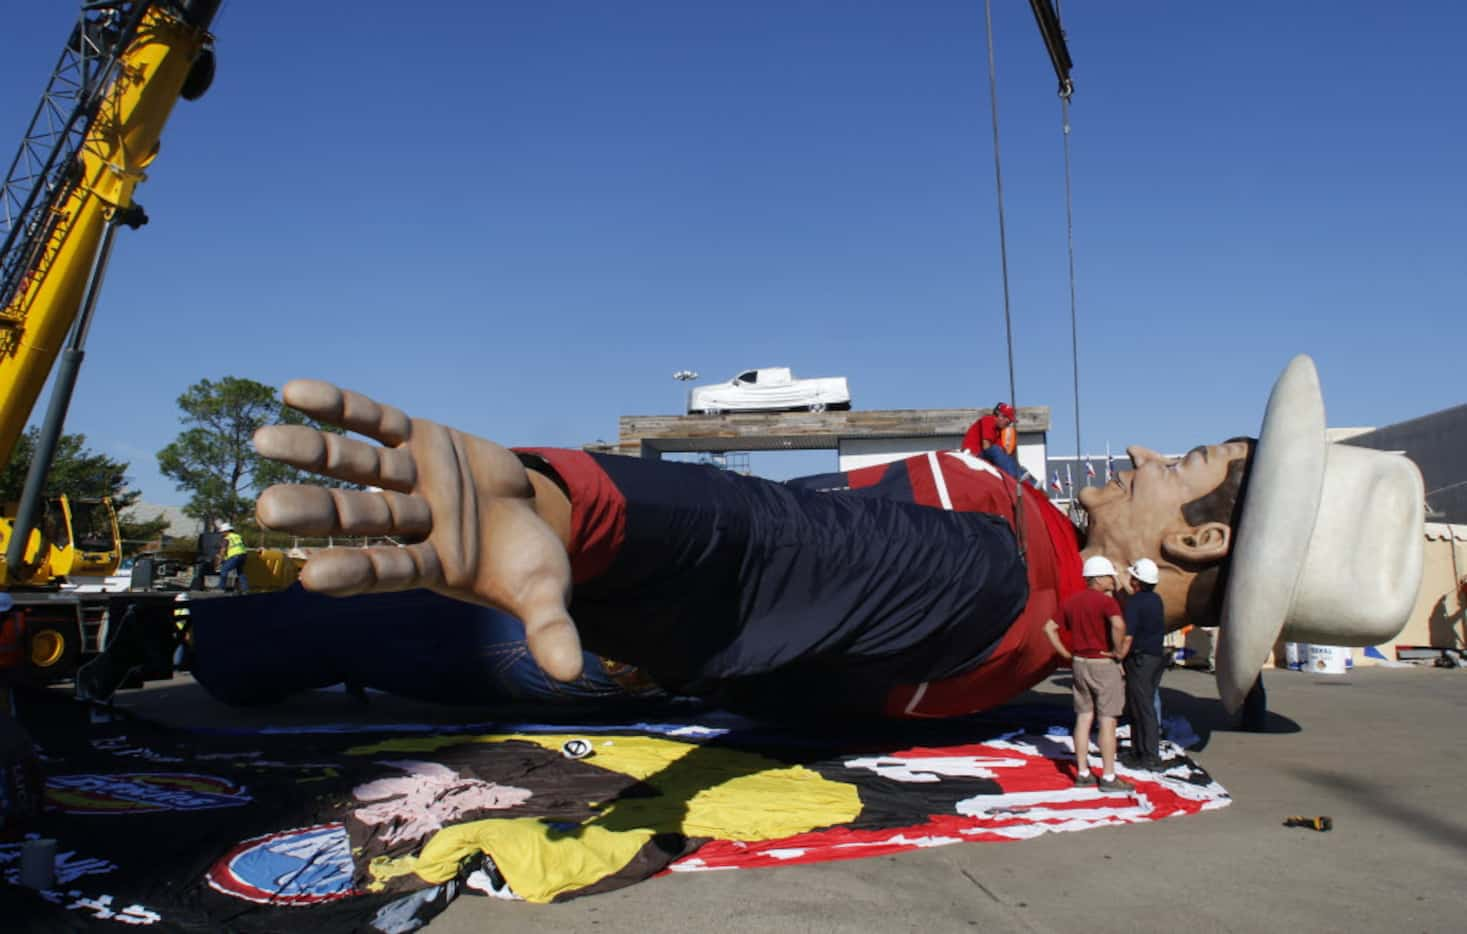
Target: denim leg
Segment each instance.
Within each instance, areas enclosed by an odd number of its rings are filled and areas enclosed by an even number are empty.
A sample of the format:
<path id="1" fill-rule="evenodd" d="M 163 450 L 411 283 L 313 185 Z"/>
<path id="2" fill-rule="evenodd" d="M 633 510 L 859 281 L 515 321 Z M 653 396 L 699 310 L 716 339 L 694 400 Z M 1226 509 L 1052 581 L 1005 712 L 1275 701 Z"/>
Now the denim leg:
<path id="1" fill-rule="evenodd" d="M 238 580 L 242 583 L 244 582 L 243 568 L 243 556 L 228 557 L 221 563 L 219 573 L 219 590 L 228 590 L 229 574 L 236 571 Z"/>
<path id="2" fill-rule="evenodd" d="M 996 446 L 991 446 L 982 452 L 982 457 L 1011 476 L 1017 478 L 1021 477 L 1021 469 L 1015 457 Z"/>

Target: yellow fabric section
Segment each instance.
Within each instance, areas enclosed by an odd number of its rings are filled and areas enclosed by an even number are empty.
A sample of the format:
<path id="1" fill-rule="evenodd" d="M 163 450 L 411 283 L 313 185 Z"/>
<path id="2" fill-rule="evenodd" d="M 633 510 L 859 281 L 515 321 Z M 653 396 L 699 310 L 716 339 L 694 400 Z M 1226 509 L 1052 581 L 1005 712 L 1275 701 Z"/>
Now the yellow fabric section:
<path id="1" fill-rule="evenodd" d="M 403 857 L 379 856 L 370 861 L 368 869 L 372 879 L 367 886 L 368 891 L 379 892 L 383 890 L 387 882 L 394 878 L 415 873 L 418 865 L 418 858 L 412 855 Z"/>
<path id="2" fill-rule="evenodd" d="M 640 735 L 529 735 L 397 738 L 351 750 L 353 754 L 424 752 L 466 742 L 526 741 L 558 752 L 568 738 L 591 740 L 595 753 L 587 763 L 646 782 L 660 792 L 659 796 L 623 799 L 572 831 L 557 831 L 538 818 L 490 819 L 455 825 L 439 831 L 423 846 L 414 871 L 427 882 L 440 883 L 454 877 L 461 859 L 480 851 L 488 852 L 514 891 L 530 902 L 548 902 L 561 894 L 584 887 L 625 867 L 657 832 L 678 832 L 688 836 L 744 841 L 775 839 L 853 820 L 862 809 L 856 787 L 829 780 L 802 766 L 787 766 L 751 752 Z"/>
<path id="3" fill-rule="evenodd" d="M 561 894 L 588 886 L 624 868 L 653 836 L 653 832 L 645 829 L 609 830 L 597 824 L 599 819 L 568 832 L 556 832 L 538 818 L 488 819 L 446 827 L 433 836 L 423 848 L 415 870 L 423 880 L 436 884 L 453 878 L 462 859 L 480 852 L 488 852 L 513 891 L 532 903 L 548 903 Z"/>

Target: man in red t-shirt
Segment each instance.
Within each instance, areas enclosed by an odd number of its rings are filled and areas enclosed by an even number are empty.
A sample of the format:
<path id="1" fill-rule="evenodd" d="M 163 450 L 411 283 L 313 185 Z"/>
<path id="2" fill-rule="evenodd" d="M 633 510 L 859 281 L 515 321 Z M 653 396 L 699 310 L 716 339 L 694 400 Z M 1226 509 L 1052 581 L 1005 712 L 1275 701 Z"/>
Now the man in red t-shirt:
<path id="1" fill-rule="evenodd" d="M 1009 404 L 1001 402 L 995 405 L 990 413 L 982 416 L 971 424 L 963 438 L 961 448 L 973 454 L 981 456 L 990 446 L 1004 447 L 1001 433 L 1014 422 L 1014 409 Z"/>
<path id="2" fill-rule="evenodd" d="M 1120 607 L 1112 596 L 1117 584 L 1115 568 L 1107 558 L 1095 555 L 1086 560 L 1083 571 L 1087 588 L 1070 596 L 1062 606 L 1059 625 L 1050 619 L 1044 628 L 1056 652 L 1072 662 L 1074 707 L 1076 715 L 1073 737 L 1077 766 L 1076 785 L 1096 785 L 1089 763 L 1089 739 L 1092 723 L 1098 714 L 1099 740 L 1103 770 L 1098 786 L 1104 791 L 1131 791 L 1134 787 L 1116 776 L 1114 771 L 1117 748 L 1116 725 L 1125 705 L 1123 672 L 1120 663 L 1131 646 Z"/>
<path id="3" fill-rule="evenodd" d="M 1021 470 L 1015 458 L 1016 445 L 1011 443 L 1014 439 L 1011 429 L 1016 419 L 1015 409 L 1007 403 L 1000 402 L 995 405 L 990 413 L 979 418 L 969 428 L 962 439 L 961 449 L 989 461 L 1014 477 L 1022 477 Z"/>

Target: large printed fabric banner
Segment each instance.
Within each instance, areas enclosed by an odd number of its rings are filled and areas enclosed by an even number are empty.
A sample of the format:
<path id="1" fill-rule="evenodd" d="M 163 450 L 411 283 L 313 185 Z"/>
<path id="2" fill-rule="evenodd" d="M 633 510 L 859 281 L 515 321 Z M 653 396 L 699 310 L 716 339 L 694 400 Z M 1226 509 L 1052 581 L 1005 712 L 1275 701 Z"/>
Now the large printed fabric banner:
<path id="1" fill-rule="evenodd" d="M 574 727 L 527 724 L 463 727 L 396 726 L 365 732 L 328 731 L 232 734 L 177 731 L 131 717 L 94 722 L 85 709 L 65 704 L 31 729 L 42 741 L 46 809 L 30 836 L 57 840 L 54 888 L 39 893 L 18 887 L 23 840 L 0 841 L 0 916 L 24 920 L 21 930 L 89 926 L 186 930 L 412 930 L 465 892 L 546 903 L 613 889 L 664 872 L 760 867 L 881 855 L 966 841 L 1016 841 L 1047 833 L 1154 820 L 1226 806 L 1228 795 L 1174 746 L 1165 773 L 1127 772 L 1137 791 L 1116 795 L 1074 786 L 1071 745 L 1061 710 L 957 721 L 873 725 L 832 736 L 829 729 L 771 730 L 730 718 Z"/>

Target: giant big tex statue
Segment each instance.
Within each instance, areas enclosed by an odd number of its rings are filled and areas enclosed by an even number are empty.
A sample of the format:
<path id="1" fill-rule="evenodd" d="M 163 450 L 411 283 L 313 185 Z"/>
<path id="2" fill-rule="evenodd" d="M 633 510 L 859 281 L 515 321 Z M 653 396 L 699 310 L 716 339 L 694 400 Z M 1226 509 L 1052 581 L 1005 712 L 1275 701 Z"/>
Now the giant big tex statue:
<path id="1" fill-rule="evenodd" d="M 1323 402 L 1313 362 L 1302 355 L 1291 361 L 1273 389 L 1259 437 L 1200 447 L 1174 462 L 1138 446 L 1129 450 L 1134 469 L 1080 496 L 1089 517 L 1085 538 L 1032 487 L 1016 498 L 1014 480 L 962 452 L 933 453 L 885 465 L 782 484 L 701 467 L 554 449 L 510 449 L 324 383 L 298 380 L 285 386 L 286 403 L 324 422 L 367 436 L 378 445 L 298 426 L 270 426 L 255 436 L 262 455 L 320 474 L 378 488 L 368 493 L 297 485 L 270 488 L 260 497 L 256 515 L 265 526 L 304 535 L 394 536 L 410 545 L 326 550 L 311 557 L 300 578 L 308 591 L 343 596 L 427 589 L 452 599 L 397 613 L 394 628 L 410 633 L 432 605 L 518 618 L 529 655 L 552 682 L 585 682 L 588 665 L 631 667 L 664 690 L 783 717 L 834 711 L 921 717 L 959 715 L 999 705 L 1044 679 L 1058 662 L 1042 629 L 1064 599 L 1082 586 L 1082 558 L 1101 554 L 1123 567 L 1144 556 L 1158 563 L 1169 625 L 1221 625 L 1217 676 L 1224 703 L 1237 708 L 1279 636 L 1345 646 L 1380 643 L 1401 629 L 1413 605 L 1420 579 L 1423 502 L 1421 474 L 1405 457 L 1326 443 Z M 452 673 L 437 677 L 460 700 L 493 679 L 490 646 L 459 645 Z"/>

